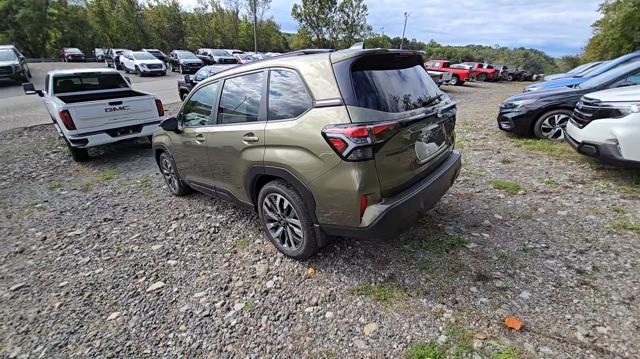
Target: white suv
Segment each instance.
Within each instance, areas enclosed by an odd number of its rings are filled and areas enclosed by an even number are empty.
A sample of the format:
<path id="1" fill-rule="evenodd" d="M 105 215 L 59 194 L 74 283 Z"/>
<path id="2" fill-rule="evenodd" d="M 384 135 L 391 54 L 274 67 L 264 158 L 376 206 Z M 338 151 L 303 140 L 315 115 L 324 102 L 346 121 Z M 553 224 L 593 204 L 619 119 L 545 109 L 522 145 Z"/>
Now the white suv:
<path id="1" fill-rule="evenodd" d="M 120 58 L 121 64 L 126 73 L 133 72 L 140 76 L 149 75 L 159 75 L 163 76 L 166 75 L 166 67 L 163 61 L 160 60 L 150 53 L 145 51 L 124 51 Z"/>
<path id="2" fill-rule="evenodd" d="M 580 153 L 614 164 L 624 166 L 640 166 L 640 85 L 635 85 L 591 93 L 583 97 L 577 105 L 569 122 L 566 129 L 566 138 L 569 144 Z"/>

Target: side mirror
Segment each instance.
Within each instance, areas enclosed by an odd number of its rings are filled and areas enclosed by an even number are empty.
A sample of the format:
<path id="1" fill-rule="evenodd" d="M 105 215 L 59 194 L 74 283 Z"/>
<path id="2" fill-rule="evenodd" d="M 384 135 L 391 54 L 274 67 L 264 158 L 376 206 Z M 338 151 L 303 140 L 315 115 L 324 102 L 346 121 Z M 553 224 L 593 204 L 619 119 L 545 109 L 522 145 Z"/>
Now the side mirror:
<path id="1" fill-rule="evenodd" d="M 185 74 L 184 77 L 185 84 L 186 83 L 192 83 L 192 82 L 191 78 L 189 74 Z"/>
<path id="2" fill-rule="evenodd" d="M 26 95 L 32 95 L 36 94 L 41 97 L 45 96 L 44 95 L 42 91 L 43 90 L 36 90 L 33 84 L 31 83 L 24 83 L 23 85 L 23 89 Z"/>
<path id="3" fill-rule="evenodd" d="M 181 133 L 180 128 L 178 121 L 176 117 L 170 117 L 160 122 L 160 126 L 163 130 L 177 133 Z"/>
<path id="4" fill-rule="evenodd" d="M 130 84 L 132 84 L 131 78 L 129 77 L 125 77 L 126 81 Z"/>

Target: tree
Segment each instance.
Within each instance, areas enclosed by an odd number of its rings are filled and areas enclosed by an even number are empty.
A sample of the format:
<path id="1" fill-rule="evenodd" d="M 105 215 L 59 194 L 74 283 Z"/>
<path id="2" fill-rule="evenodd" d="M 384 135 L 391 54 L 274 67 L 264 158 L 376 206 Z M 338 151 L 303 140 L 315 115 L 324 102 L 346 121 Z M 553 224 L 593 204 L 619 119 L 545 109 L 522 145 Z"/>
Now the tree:
<path id="1" fill-rule="evenodd" d="M 640 49 L 640 0 L 605 0 L 600 6 L 599 10 L 603 16 L 592 25 L 594 35 L 589 41 L 585 49 L 584 58 L 585 61 L 605 60 L 617 57 L 630 52 Z"/>
<path id="2" fill-rule="evenodd" d="M 362 0 L 344 0 L 337 6 L 337 33 L 340 41 L 341 47 L 348 47 L 352 45 L 356 42 L 361 41 L 371 32 L 372 28 L 371 26 L 367 24 L 366 18 L 368 14 L 368 9 Z"/>
<path id="3" fill-rule="evenodd" d="M 302 0 L 301 5 L 294 4 L 290 15 L 299 23 L 299 27 L 308 34 L 310 34 L 312 40 L 315 46 L 319 48 L 331 46 L 331 41 L 334 36 L 335 22 L 337 10 L 337 0 Z"/>

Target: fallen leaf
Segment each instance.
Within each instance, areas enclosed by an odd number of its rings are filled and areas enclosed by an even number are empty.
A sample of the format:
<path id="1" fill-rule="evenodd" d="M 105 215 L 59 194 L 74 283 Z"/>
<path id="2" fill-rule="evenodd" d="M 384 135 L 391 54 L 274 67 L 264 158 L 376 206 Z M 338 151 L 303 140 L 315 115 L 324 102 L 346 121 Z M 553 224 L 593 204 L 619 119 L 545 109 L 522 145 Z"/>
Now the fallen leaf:
<path id="1" fill-rule="evenodd" d="M 436 228 L 438 232 L 444 232 L 444 225 L 440 223 L 436 225 Z"/>
<path id="2" fill-rule="evenodd" d="M 378 325 L 375 323 L 370 323 L 364 326 L 364 334 L 367 336 L 369 336 L 378 329 Z"/>
<path id="3" fill-rule="evenodd" d="M 474 338 L 480 340 L 485 340 L 489 337 L 488 336 L 487 334 L 483 332 L 479 332 L 474 335 Z"/>
<path id="4" fill-rule="evenodd" d="M 504 319 L 504 323 L 507 328 L 513 329 L 517 331 L 521 329 L 523 325 L 523 324 L 522 320 L 514 316 L 508 316 Z"/>
<path id="5" fill-rule="evenodd" d="M 316 273 L 316 269 L 312 267 L 309 267 L 306 271 L 305 275 L 306 277 L 310 277 L 314 275 Z"/>

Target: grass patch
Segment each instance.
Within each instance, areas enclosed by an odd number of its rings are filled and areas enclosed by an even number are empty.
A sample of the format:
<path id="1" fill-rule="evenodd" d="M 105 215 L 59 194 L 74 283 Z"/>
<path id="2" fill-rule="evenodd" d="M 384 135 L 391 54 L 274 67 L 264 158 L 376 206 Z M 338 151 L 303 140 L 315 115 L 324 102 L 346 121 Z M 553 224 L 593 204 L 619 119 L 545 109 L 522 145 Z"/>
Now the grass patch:
<path id="1" fill-rule="evenodd" d="M 473 340 L 473 333 L 469 330 L 459 325 L 448 325 L 445 329 L 445 334 L 448 338 L 449 349 L 452 353 L 454 357 L 458 358 L 465 357 L 473 353 L 474 353 Z"/>
<path id="2" fill-rule="evenodd" d="M 629 231 L 640 235 L 640 224 L 637 223 L 629 219 L 625 218 L 623 219 L 617 219 L 612 221 L 608 223 L 606 227 L 613 230 L 618 231 Z"/>
<path id="3" fill-rule="evenodd" d="M 495 351 L 491 352 L 491 359 L 517 359 L 521 357 L 522 351 L 520 348 L 515 346 L 506 344 L 492 339 L 489 343 L 498 349 Z"/>
<path id="4" fill-rule="evenodd" d="M 405 297 L 405 293 L 404 289 L 390 283 L 382 283 L 376 284 L 368 283 L 364 283 L 356 286 L 352 291 L 355 295 L 370 297 L 387 308 L 396 302 L 401 300 Z"/>
<path id="5" fill-rule="evenodd" d="M 522 147 L 532 151 L 545 153 L 552 156 L 564 158 L 571 158 L 578 159 L 584 157 L 580 155 L 567 144 L 563 142 L 549 140 L 526 138 L 512 138 L 512 141 L 516 147 Z"/>
<path id="6" fill-rule="evenodd" d="M 108 181 L 114 179 L 118 174 L 116 171 L 112 170 L 108 170 L 98 174 L 95 178 L 101 181 Z"/>
<path id="7" fill-rule="evenodd" d="M 48 187 L 47 187 L 49 191 L 54 191 L 58 189 L 63 188 L 63 184 L 58 182 L 56 182 L 48 185 Z"/>
<path id="8" fill-rule="evenodd" d="M 444 359 L 447 357 L 446 348 L 445 348 L 434 341 L 427 342 L 415 343 L 408 347 L 404 354 L 404 359 Z"/>
<path id="9" fill-rule="evenodd" d="M 451 235 L 444 234 L 432 238 L 418 242 L 418 247 L 421 249 L 442 254 L 448 254 L 458 249 L 463 247 L 469 243 L 466 239 L 460 235 Z"/>
<path id="10" fill-rule="evenodd" d="M 140 188 L 144 187 L 151 183 L 151 180 L 147 178 L 141 178 L 143 179 L 138 180 L 133 183 L 133 186 Z"/>
<path id="11" fill-rule="evenodd" d="M 613 206 L 612 211 L 618 214 L 625 214 L 627 213 L 626 209 L 625 209 L 621 207 L 614 207 Z"/>
<path id="12" fill-rule="evenodd" d="M 512 181 L 495 179 L 490 182 L 491 186 L 495 189 L 500 190 L 507 192 L 511 194 L 516 194 L 522 191 L 522 186 L 516 182 Z"/>
<path id="13" fill-rule="evenodd" d="M 550 178 L 546 178 L 548 179 L 544 179 L 543 182 L 546 185 L 552 187 L 558 187 L 559 185 L 560 184 L 556 181 Z"/>
<path id="14" fill-rule="evenodd" d="M 255 308 L 255 303 L 250 301 L 248 302 L 246 302 L 243 308 L 245 312 L 249 313 L 253 311 Z"/>
<path id="15" fill-rule="evenodd" d="M 143 196 L 147 197 L 152 195 L 153 194 L 153 190 L 152 188 L 148 188 L 143 191 Z"/>
<path id="16" fill-rule="evenodd" d="M 223 253 L 229 253 L 236 249 L 241 250 L 243 250 L 249 247 L 251 243 L 251 242 L 245 239 L 243 239 L 238 241 L 233 245 L 231 247 L 224 250 Z"/>
<path id="17" fill-rule="evenodd" d="M 486 172 L 475 170 L 468 170 L 468 172 L 471 176 L 478 177 L 484 177 L 486 176 Z"/>
<path id="18" fill-rule="evenodd" d="M 501 158 L 499 161 L 500 163 L 505 164 L 510 164 L 514 162 L 514 160 L 509 158 Z"/>

